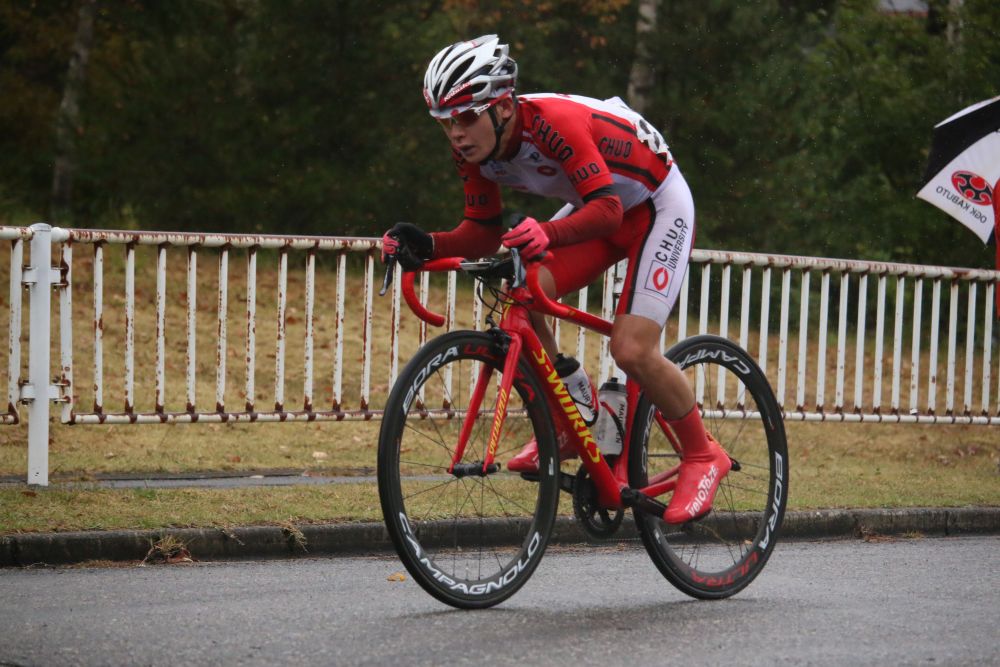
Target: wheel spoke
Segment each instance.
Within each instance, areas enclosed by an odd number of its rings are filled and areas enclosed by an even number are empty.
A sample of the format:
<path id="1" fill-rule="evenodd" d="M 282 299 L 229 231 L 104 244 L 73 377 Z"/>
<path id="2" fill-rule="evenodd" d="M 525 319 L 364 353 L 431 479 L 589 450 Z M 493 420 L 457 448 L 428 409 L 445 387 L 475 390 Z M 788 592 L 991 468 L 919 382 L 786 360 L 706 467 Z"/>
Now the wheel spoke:
<path id="1" fill-rule="evenodd" d="M 443 472 L 447 471 L 447 466 L 426 463 L 418 461 L 407 460 L 401 459 L 399 464 L 405 464 L 409 466 L 422 467 L 430 468 L 436 470 L 442 471 Z"/>
<path id="2" fill-rule="evenodd" d="M 495 495 L 502 506 L 502 501 L 505 500 L 512 505 L 519 509 L 523 514 L 523 516 L 530 516 L 532 513 L 532 509 L 521 504 L 514 499 L 496 489 L 492 482 L 492 478 L 486 477 L 486 482 L 493 490 Z M 504 516 L 513 516 L 509 514 L 504 509 Z"/>
<path id="3" fill-rule="evenodd" d="M 406 419 L 405 428 L 415 433 L 425 439 L 432 444 L 444 450 L 450 458 L 454 451 L 445 444 L 445 439 L 439 429 L 435 419 L 429 418 L 421 421 L 429 421 L 438 433 L 438 438 L 435 439 L 423 431 L 417 428 Z"/>

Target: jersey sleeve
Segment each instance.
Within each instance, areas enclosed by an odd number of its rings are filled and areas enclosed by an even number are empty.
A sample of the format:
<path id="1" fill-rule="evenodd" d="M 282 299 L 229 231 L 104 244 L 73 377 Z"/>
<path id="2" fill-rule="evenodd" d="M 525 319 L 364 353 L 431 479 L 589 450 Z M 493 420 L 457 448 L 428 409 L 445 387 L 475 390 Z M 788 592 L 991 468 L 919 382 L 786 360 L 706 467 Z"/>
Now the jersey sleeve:
<path id="1" fill-rule="evenodd" d="M 435 232 L 431 234 L 434 246 L 432 255 L 433 259 L 449 257 L 480 258 L 496 253 L 500 246 L 503 229 L 501 225 L 486 225 L 465 219 L 454 229 L 444 232 Z"/>
<path id="2" fill-rule="evenodd" d="M 610 235 L 617 231 L 623 221 L 623 209 L 619 198 L 614 195 L 599 196 L 604 193 L 598 189 L 582 208 L 562 218 L 548 221 L 543 227 L 552 247 L 556 247 L 575 244 L 594 238 L 598 238 Z"/>

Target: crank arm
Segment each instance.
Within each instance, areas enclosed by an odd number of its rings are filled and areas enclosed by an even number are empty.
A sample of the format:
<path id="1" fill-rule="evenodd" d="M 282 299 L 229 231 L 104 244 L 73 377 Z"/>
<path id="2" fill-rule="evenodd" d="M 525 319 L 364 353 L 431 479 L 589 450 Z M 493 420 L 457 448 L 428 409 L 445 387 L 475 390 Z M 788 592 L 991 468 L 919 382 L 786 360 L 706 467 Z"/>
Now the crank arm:
<path id="1" fill-rule="evenodd" d="M 635 508 L 644 513 L 652 515 L 662 519 L 667 508 L 666 505 L 647 495 L 637 490 L 629 488 L 624 488 L 621 492 L 621 499 L 623 506 Z"/>

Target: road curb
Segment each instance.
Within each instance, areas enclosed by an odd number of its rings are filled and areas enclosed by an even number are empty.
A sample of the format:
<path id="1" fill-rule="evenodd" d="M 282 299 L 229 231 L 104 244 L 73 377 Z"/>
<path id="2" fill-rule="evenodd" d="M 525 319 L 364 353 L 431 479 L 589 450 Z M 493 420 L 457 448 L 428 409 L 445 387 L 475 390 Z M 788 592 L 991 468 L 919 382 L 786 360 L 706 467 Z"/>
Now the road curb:
<path id="1" fill-rule="evenodd" d="M 142 560 L 156 542 L 168 535 L 183 542 L 195 560 L 286 558 L 317 556 L 350 555 L 392 552 L 392 545 L 382 523 L 340 523 L 334 524 L 291 526 L 251 526 L 228 529 L 210 528 L 72 532 L 0 536 L 0 567 L 40 565 L 63 565 L 97 560 L 120 561 Z M 949 536 L 971 534 L 1000 534 L 1000 507 L 965 507 L 961 508 L 940 508 L 800 511 L 786 513 L 782 530 L 782 539 L 837 539 L 879 536 Z M 594 543 L 572 518 L 559 517 L 551 541 L 558 544 Z M 638 538 L 633 521 L 626 519 L 615 540 L 633 540 Z"/>

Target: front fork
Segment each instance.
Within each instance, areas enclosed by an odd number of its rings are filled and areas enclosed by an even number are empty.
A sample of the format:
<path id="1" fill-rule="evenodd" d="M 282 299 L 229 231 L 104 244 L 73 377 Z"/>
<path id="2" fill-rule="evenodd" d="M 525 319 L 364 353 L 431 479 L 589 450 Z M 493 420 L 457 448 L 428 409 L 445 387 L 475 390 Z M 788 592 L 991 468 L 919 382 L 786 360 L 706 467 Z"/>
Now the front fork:
<path id="1" fill-rule="evenodd" d="M 507 406 L 523 343 L 521 335 L 516 332 L 509 333 L 508 346 L 498 393 L 495 411 L 488 444 L 481 471 L 459 470 L 464 453 L 492 375 L 492 366 L 485 363 L 481 364 L 475 387 L 472 394 L 468 411 L 465 417 L 449 470 L 452 475 L 458 472 L 487 475 L 499 470 L 494 461 L 503 425 L 507 415 Z"/>

